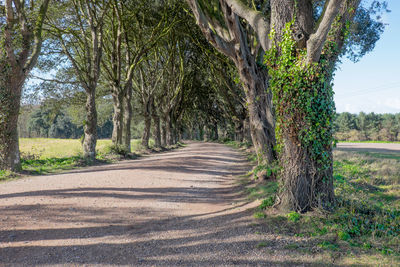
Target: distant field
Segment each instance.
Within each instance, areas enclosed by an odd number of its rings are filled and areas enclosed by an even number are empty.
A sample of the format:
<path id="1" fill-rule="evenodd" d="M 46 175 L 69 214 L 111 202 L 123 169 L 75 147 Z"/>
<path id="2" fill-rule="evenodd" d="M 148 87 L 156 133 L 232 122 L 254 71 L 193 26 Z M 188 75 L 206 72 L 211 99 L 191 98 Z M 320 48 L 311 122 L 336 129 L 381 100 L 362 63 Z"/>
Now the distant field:
<path id="1" fill-rule="evenodd" d="M 20 138 L 20 149 L 23 159 L 25 155 L 26 156 L 33 156 L 38 159 L 57 158 L 61 158 L 72 157 L 82 155 L 83 152 L 81 143 L 79 139 L 63 139 L 41 138 Z M 97 140 L 97 153 L 102 154 L 108 153 L 111 145 L 111 140 Z M 140 139 L 135 139 L 131 141 L 132 151 L 137 151 L 141 149 Z"/>

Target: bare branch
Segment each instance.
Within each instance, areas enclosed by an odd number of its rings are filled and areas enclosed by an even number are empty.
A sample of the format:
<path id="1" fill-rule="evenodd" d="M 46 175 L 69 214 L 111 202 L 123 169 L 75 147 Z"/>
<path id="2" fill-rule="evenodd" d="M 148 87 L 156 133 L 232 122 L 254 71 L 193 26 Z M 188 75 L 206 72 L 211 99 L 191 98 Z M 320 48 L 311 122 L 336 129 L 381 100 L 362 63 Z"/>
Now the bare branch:
<path id="1" fill-rule="evenodd" d="M 80 84 L 80 82 L 76 81 L 64 81 L 56 79 L 49 79 L 37 76 L 31 74 L 30 77 L 46 82 L 54 82 L 58 84 Z"/>

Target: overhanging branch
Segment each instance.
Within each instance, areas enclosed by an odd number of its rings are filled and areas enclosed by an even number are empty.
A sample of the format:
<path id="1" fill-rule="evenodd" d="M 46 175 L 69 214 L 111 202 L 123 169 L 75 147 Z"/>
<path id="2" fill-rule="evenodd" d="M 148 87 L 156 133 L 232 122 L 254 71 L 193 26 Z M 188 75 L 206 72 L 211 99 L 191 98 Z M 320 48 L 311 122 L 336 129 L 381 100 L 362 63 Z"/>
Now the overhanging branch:
<path id="1" fill-rule="evenodd" d="M 320 58 L 321 52 L 330 30 L 333 22 L 335 18 L 339 12 L 341 6 L 344 0 L 329 0 L 328 4 L 321 20 L 315 33 L 311 34 L 309 39 L 307 42 L 307 64 L 310 64 L 314 62 L 318 62 Z"/>

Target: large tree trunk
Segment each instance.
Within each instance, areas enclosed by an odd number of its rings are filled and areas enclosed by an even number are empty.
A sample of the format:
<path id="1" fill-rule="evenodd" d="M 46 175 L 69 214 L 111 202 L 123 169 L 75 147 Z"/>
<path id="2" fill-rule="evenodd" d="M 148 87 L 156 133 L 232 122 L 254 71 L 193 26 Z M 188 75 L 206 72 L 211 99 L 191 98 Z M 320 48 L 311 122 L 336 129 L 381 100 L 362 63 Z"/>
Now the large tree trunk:
<path id="1" fill-rule="evenodd" d="M 246 98 L 248 105 L 248 111 L 251 134 L 252 141 L 256 152 L 259 164 L 268 164 L 276 160 L 276 155 L 274 151 L 275 141 L 275 124 L 272 103 L 272 94 L 268 86 L 268 82 L 267 75 L 264 70 L 254 65 L 253 61 L 239 58 L 237 64 L 241 80 L 245 89 Z"/>
<path id="2" fill-rule="evenodd" d="M 275 71 L 271 77 L 271 83 L 274 94 L 277 125 L 277 133 L 281 170 L 282 188 L 280 199 L 280 209 L 304 212 L 316 207 L 321 207 L 327 209 L 332 208 L 334 197 L 332 165 L 332 122 L 334 115 L 334 106 L 332 89 L 330 83 L 331 72 L 319 61 L 323 44 L 333 21 L 341 4 L 341 0 L 330 0 L 325 8 L 324 17 L 319 23 L 317 32 L 313 30 L 312 7 L 312 1 L 300 1 L 297 7 L 294 1 L 274 0 L 271 4 L 271 23 L 276 31 L 275 41 L 278 45 L 275 49 L 275 55 L 270 59 L 276 63 L 269 63 Z M 294 9 L 296 9 L 296 21 L 292 24 L 289 32 L 285 32 L 284 27 L 293 21 Z M 301 49 L 307 51 L 307 55 L 295 55 Z M 286 73 L 294 73 L 288 77 Z"/>
<path id="3" fill-rule="evenodd" d="M 126 90 L 126 94 L 124 98 L 123 105 L 123 113 L 124 111 L 123 118 L 123 142 L 124 148 L 129 154 L 131 151 L 131 131 L 132 111 L 132 88 L 131 84 L 128 84 Z"/>
<path id="4" fill-rule="evenodd" d="M 94 160 L 96 156 L 97 131 L 97 113 L 95 99 L 95 88 L 93 88 L 87 92 L 86 109 L 86 121 L 84 127 L 84 141 L 83 143 L 84 157 Z"/>
<path id="5" fill-rule="evenodd" d="M 299 145 L 299 141 L 294 140 L 292 136 L 285 134 L 283 138 L 284 147 L 280 157 L 281 162 L 285 162 L 281 174 L 284 189 L 281 195 L 281 200 L 280 207 L 284 210 L 294 210 L 299 212 L 303 212 L 311 209 L 317 207 L 328 209 L 332 208 L 331 204 L 334 202 L 334 195 L 332 173 L 332 163 L 327 166 L 322 166 L 309 152 L 312 148 Z M 332 152 L 330 147 L 325 149 L 320 153 L 325 153 L 329 156 L 329 161 L 332 162 Z"/>
<path id="6" fill-rule="evenodd" d="M 307 87 L 289 89 L 276 91 L 279 100 L 277 108 L 277 122 L 280 126 L 278 131 L 280 152 L 279 158 L 282 167 L 281 176 L 283 189 L 281 195 L 280 207 L 284 210 L 292 210 L 303 212 L 316 207 L 331 209 L 334 202 L 333 173 L 332 162 L 332 123 L 335 113 L 332 88 L 323 75 L 321 79 L 317 77 L 314 81 L 310 81 L 310 75 L 305 74 L 305 76 L 292 81 L 285 79 L 285 83 L 298 84 L 299 80 L 309 82 Z M 297 101 L 297 99 L 308 99 L 308 101 Z"/>
<path id="7" fill-rule="evenodd" d="M 17 128 L 22 88 L 26 76 L 20 71 L 14 71 L 3 69 L 3 65 L 0 70 L 5 72 L 10 71 L 10 74 L 5 76 L 3 81 L 0 80 L 0 169 L 16 171 L 20 170 L 21 166 L 20 162 L 19 141 L 18 131 Z"/>
<path id="8" fill-rule="evenodd" d="M 113 127 L 112 138 L 112 142 L 114 146 L 119 146 L 123 145 L 123 100 L 124 96 L 122 91 L 121 93 L 121 89 L 116 86 L 113 86 L 112 90 L 113 104 L 114 109 L 113 118 Z"/>
<path id="9" fill-rule="evenodd" d="M 36 63 L 41 50 L 42 40 L 42 28 L 44 19 L 48 8 L 49 0 L 43 0 L 40 6 L 35 6 L 39 9 L 31 8 L 27 8 L 25 1 L 2 1 L 1 45 L 0 54 L 0 169 L 4 169 L 16 171 L 21 169 L 19 148 L 18 121 L 22 88 L 27 76 Z M 15 41 L 18 41 L 17 46 Z"/>

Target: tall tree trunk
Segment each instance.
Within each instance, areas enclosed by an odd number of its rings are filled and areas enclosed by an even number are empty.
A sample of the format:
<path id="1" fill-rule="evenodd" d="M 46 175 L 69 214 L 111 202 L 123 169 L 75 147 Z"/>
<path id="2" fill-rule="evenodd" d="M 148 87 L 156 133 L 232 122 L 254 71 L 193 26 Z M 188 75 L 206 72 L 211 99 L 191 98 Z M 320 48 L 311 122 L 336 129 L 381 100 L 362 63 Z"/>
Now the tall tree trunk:
<path id="1" fill-rule="evenodd" d="M 25 76 L 20 69 L 12 71 L 5 69 L 3 70 L 3 65 L 0 69 L 5 72 L 11 71 L 10 73 L 4 77 L 3 81 L 0 80 L 0 169 L 16 171 L 20 170 L 21 166 L 20 162 L 19 141 L 18 131 L 17 128 L 22 88 L 23 84 L 25 80 Z"/>
<path id="2" fill-rule="evenodd" d="M 219 139 L 218 130 L 218 126 L 217 122 L 214 123 L 213 132 L 213 138 L 214 140 L 218 140 Z"/>
<path id="3" fill-rule="evenodd" d="M 154 126 L 153 137 L 155 141 L 155 146 L 156 148 L 160 148 L 162 146 L 161 141 L 161 137 L 160 120 L 160 116 L 159 116 L 157 111 L 156 111 L 154 106 L 153 105 L 152 113 L 152 117 Z"/>
<path id="4" fill-rule="evenodd" d="M 165 122 L 165 126 L 166 142 L 167 146 L 169 146 L 173 145 L 173 139 L 172 124 L 170 115 L 168 112 L 165 117 L 166 121 Z"/>
<path id="5" fill-rule="evenodd" d="M 243 142 L 247 142 L 251 143 L 252 142 L 251 131 L 250 121 L 248 117 L 247 116 L 243 122 Z"/>
<path id="6" fill-rule="evenodd" d="M 123 103 L 123 113 L 124 111 L 123 118 L 123 142 L 124 148 L 129 154 L 131 151 L 131 131 L 132 111 L 132 86 L 130 81 L 128 85 L 127 84 L 126 92 Z"/>
<path id="7" fill-rule="evenodd" d="M 144 127 L 141 144 L 146 148 L 149 148 L 150 130 L 151 130 L 151 119 L 150 114 L 146 112 L 144 115 Z"/>
<path id="8" fill-rule="evenodd" d="M 280 206 L 282 210 L 293 210 L 303 212 L 311 209 L 317 207 L 328 209 L 332 208 L 331 204 L 334 202 L 333 178 L 332 155 L 332 151 L 330 147 L 325 147 L 321 153 L 326 153 L 331 163 L 327 166 L 321 166 L 318 160 L 313 157 L 309 151 L 313 148 L 300 145 L 298 140 L 293 139 L 293 137 L 286 134 L 283 136 L 284 147 L 280 157 L 281 162 L 285 162 L 281 174 L 284 189 L 281 195 L 281 201 Z"/>
<path id="9" fill-rule="evenodd" d="M 235 141 L 242 142 L 244 137 L 244 129 L 243 131 L 244 125 L 244 121 L 238 119 L 234 121 L 235 131 Z"/>
<path id="10" fill-rule="evenodd" d="M 161 139 L 162 147 L 166 147 L 167 145 L 167 141 L 166 124 L 165 117 L 162 121 L 161 132 Z"/>
<path id="11" fill-rule="evenodd" d="M 292 210 L 303 212 L 316 207 L 331 209 L 334 202 L 333 173 L 332 160 L 332 123 L 335 113 L 332 90 L 329 79 L 323 75 L 319 77 L 315 74 L 315 80 L 311 80 L 309 72 L 305 71 L 302 76 L 298 76 L 292 81 L 285 79 L 286 84 L 294 85 L 301 84 L 301 88 L 294 86 L 285 90 L 276 90 L 277 98 L 277 122 L 280 126 L 278 132 L 278 145 L 280 149 L 279 157 L 282 168 L 281 175 L 283 189 L 281 195 L 280 207 L 284 210 Z M 308 101 L 297 101 L 297 99 L 308 99 Z"/>
<path id="12" fill-rule="evenodd" d="M 307 211 L 315 207 L 331 208 L 334 202 L 333 176 L 332 165 L 332 122 L 335 112 L 333 98 L 333 93 L 330 82 L 333 69 L 320 61 L 321 52 L 331 26 L 343 2 L 342 0 L 329 0 L 315 31 L 312 16 L 313 10 L 312 1 L 300 1 L 298 6 L 294 1 L 273 0 L 271 4 L 271 22 L 276 32 L 275 41 L 278 45 L 272 48 L 268 64 L 274 70 L 271 75 L 271 88 L 274 94 L 274 102 L 276 113 L 278 148 L 281 170 L 282 188 L 280 199 L 280 207 L 285 210 L 294 210 L 300 212 Z M 329 49 L 322 57 L 329 57 Z M 296 12 L 296 17 L 293 23 L 293 16 Z M 328 62 L 329 58 L 325 58 L 323 62 Z M 301 49 L 306 53 L 300 54 Z M 336 34 L 332 31 L 332 37 Z M 286 26 L 291 29 L 285 30 Z"/>
<path id="13" fill-rule="evenodd" d="M 266 164 L 271 163 L 276 160 L 276 155 L 274 151 L 275 141 L 275 124 L 272 106 L 272 94 L 268 86 L 268 80 L 267 75 L 264 70 L 254 65 L 253 61 L 240 58 L 237 63 L 241 80 L 245 89 L 246 98 L 248 106 L 248 113 L 252 140 L 257 156 L 259 164 Z"/>
<path id="14" fill-rule="evenodd" d="M 95 99 L 95 88 L 90 88 L 92 89 L 87 91 L 86 110 L 86 121 L 84 127 L 84 140 L 83 144 L 84 156 L 89 159 L 94 160 L 96 156 L 97 131 L 97 113 Z"/>
<path id="15" fill-rule="evenodd" d="M 208 140 L 208 136 L 207 125 L 203 125 L 202 134 L 202 140 L 207 142 Z"/>
<path id="16" fill-rule="evenodd" d="M 0 59 L 0 169 L 5 169 L 14 171 L 18 171 L 21 167 L 20 160 L 18 127 L 18 121 L 22 88 L 27 76 L 35 65 L 40 54 L 42 43 L 42 27 L 50 0 L 44 0 L 37 9 L 25 7 L 25 1 L 2 1 L 2 19 L 0 35 L 1 40 Z"/>
<path id="17" fill-rule="evenodd" d="M 113 105 L 114 110 L 113 117 L 113 127 L 112 138 L 112 142 L 114 146 L 118 146 L 123 145 L 123 99 L 124 97 L 122 91 L 121 93 L 121 89 L 114 85 L 112 89 Z"/>
<path id="18" fill-rule="evenodd" d="M 142 138 L 142 144 L 145 148 L 149 148 L 149 143 L 151 128 L 151 116 L 152 110 L 151 110 L 153 103 L 152 105 L 153 100 L 152 100 L 151 96 L 143 96 L 143 108 L 144 124 L 144 128 Z"/>
<path id="19" fill-rule="evenodd" d="M 175 125 L 173 133 L 174 133 L 174 144 L 177 144 L 181 139 L 181 135 L 180 122 L 178 121 L 174 123 L 176 124 Z"/>

